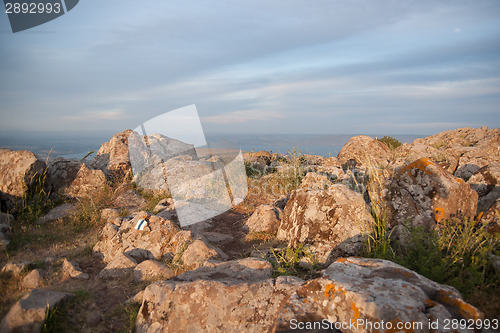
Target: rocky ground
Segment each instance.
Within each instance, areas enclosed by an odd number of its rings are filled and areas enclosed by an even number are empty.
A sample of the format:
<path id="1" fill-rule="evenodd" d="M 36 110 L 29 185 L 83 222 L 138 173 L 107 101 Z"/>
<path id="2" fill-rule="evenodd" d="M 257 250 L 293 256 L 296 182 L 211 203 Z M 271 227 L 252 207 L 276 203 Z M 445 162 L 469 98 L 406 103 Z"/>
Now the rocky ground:
<path id="1" fill-rule="evenodd" d="M 130 148 L 139 140 L 129 130 L 117 134 L 102 146 L 92 161 L 60 160 L 42 161 L 28 151 L 0 150 L 1 243 L 0 306 L 1 332 L 33 331 L 101 332 L 118 331 L 157 332 L 269 332 L 290 330 L 292 321 L 314 322 L 325 319 L 339 325 L 324 331 L 361 332 L 374 331 L 368 327 L 348 325 L 354 320 L 389 323 L 393 326 L 421 322 L 427 332 L 429 321 L 462 320 L 485 323 L 500 317 L 499 187 L 500 171 L 500 129 L 457 129 L 391 148 L 383 142 L 366 136 L 353 137 L 335 158 L 288 153 L 280 155 L 263 152 L 244 154 L 249 193 L 244 200 L 230 210 L 199 223 L 181 227 L 172 199 L 166 186 L 154 186 L 166 173 L 156 164 L 144 166 L 141 179 L 131 174 Z M 159 135 L 150 139 L 167 150 L 181 147 L 186 154 L 172 158 L 167 164 L 171 173 L 181 169 L 191 177 L 226 163 L 222 157 L 199 158 L 190 146 Z M 150 224 L 142 231 L 133 227 L 148 214 Z M 492 321 L 489 329 L 473 327 L 480 331 L 495 332 Z"/>

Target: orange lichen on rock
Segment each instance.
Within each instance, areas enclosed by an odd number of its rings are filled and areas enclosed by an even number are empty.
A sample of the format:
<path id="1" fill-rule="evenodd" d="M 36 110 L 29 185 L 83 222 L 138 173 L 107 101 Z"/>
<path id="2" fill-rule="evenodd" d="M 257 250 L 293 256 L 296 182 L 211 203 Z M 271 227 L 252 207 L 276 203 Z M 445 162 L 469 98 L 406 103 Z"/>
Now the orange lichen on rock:
<path id="1" fill-rule="evenodd" d="M 433 161 L 426 157 L 417 160 L 409 164 L 402 169 L 402 172 L 407 172 L 410 177 L 411 175 L 411 170 L 414 169 L 418 169 L 422 171 L 427 174 L 432 174 L 430 173 L 432 172 L 427 169 L 430 165 L 437 166 L 436 165 Z"/>
<path id="2" fill-rule="evenodd" d="M 435 219 L 438 223 L 439 222 L 443 219 L 445 214 L 444 209 L 440 207 L 436 207 L 435 210 Z"/>
<path id="3" fill-rule="evenodd" d="M 335 286 L 335 284 L 331 283 L 332 284 L 327 284 L 325 287 L 325 297 L 329 297 L 333 298 L 334 294 L 337 293 L 341 292 L 341 294 L 345 294 L 345 290 L 343 290 L 343 288 Z"/>
<path id="4" fill-rule="evenodd" d="M 484 314 L 471 305 L 458 298 L 451 298 L 450 293 L 440 289 L 438 296 L 439 301 L 448 305 L 452 306 L 458 310 L 461 316 L 465 319 L 484 319 Z"/>
<path id="5" fill-rule="evenodd" d="M 352 306 L 353 315 L 355 319 L 359 319 L 361 314 L 360 313 L 359 309 L 357 307 L 353 301 Z"/>

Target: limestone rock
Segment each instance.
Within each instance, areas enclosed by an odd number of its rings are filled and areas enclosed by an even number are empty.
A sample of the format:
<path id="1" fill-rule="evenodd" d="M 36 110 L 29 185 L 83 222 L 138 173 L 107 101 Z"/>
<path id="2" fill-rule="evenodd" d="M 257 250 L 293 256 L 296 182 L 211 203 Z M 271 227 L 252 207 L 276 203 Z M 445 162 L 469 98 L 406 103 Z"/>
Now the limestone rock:
<path id="1" fill-rule="evenodd" d="M 9 263 L 5 264 L 1 271 L 4 272 L 9 272 L 13 274 L 15 276 L 19 276 L 19 274 L 30 266 L 32 264 L 29 262 L 22 262 L 20 263 Z"/>
<path id="2" fill-rule="evenodd" d="M 116 197 L 113 201 L 113 204 L 117 206 L 117 207 L 124 208 L 130 210 L 135 210 L 143 208 L 146 204 L 146 200 L 141 197 L 135 190 L 130 189 Z"/>
<path id="3" fill-rule="evenodd" d="M 351 323 L 351 320 L 375 323 L 385 322 L 393 327 L 386 327 L 386 331 L 394 330 L 399 323 L 406 323 L 417 322 L 423 325 L 421 331 L 425 332 L 429 331 L 428 320 L 463 319 L 480 319 L 484 317 L 482 313 L 471 305 L 463 301 L 459 293 L 454 288 L 439 284 L 403 267 L 386 260 L 357 258 L 341 258 L 324 270 L 321 278 L 308 281 L 291 296 L 291 301 L 282 309 L 278 329 L 286 329 L 290 319 L 294 318 L 299 321 L 307 321 L 319 318 L 325 318 L 331 322 Z M 340 329 L 344 332 L 371 332 L 375 329 L 360 324 L 353 328 L 348 326 Z"/>
<path id="4" fill-rule="evenodd" d="M 360 194 L 349 189 L 345 185 L 335 184 L 324 190 L 316 190 L 298 189 L 293 192 L 285 208 L 282 222 L 278 230 L 277 238 L 288 242 L 288 246 L 294 247 L 301 243 L 309 243 L 316 251 L 317 259 L 323 263 L 327 262 L 330 252 L 340 245 L 339 254 L 346 253 L 355 254 L 362 245 L 362 234 L 370 231 L 373 224 L 373 219 L 366 204 Z"/>
<path id="5" fill-rule="evenodd" d="M 467 152 L 461 155 L 455 174 L 455 176 L 460 177 L 467 180 L 481 168 L 493 163 L 498 166 L 500 162 L 500 150 L 495 146 L 487 146 L 483 147 L 474 148 Z"/>
<path id="6" fill-rule="evenodd" d="M 113 208 L 106 208 L 101 211 L 101 220 L 111 223 L 116 223 L 114 222 L 118 219 L 119 220 L 118 225 L 118 227 L 121 223 L 120 215 L 118 210 Z"/>
<path id="7" fill-rule="evenodd" d="M 467 182 L 473 190 L 477 192 L 479 197 L 478 206 L 478 211 L 486 211 L 492 206 L 494 202 L 500 198 L 500 164 L 493 163 L 485 166 L 479 169 Z"/>
<path id="8" fill-rule="evenodd" d="M 123 219 L 119 227 L 109 223 L 104 227 L 99 240 L 94 247 L 94 251 L 102 257 L 105 262 L 110 262 L 119 253 L 126 253 L 138 260 L 153 259 L 159 260 L 167 253 L 171 250 L 169 244 L 172 238 L 180 230 L 173 222 L 154 215 L 149 218 L 149 226 L 142 231 L 134 229 L 137 222 L 145 216 L 147 212 L 140 212 L 134 214 L 132 219 Z"/>
<path id="9" fill-rule="evenodd" d="M 403 224 L 407 221 L 414 225 L 434 226 L 438 221 L 456 218 L 474 218 L 477 206 L 477 193 L 471 189 L 467 183 L 444 170 L 428 158 L 421 158 L 401 168 L 395 176 L 390 186 L 389 200 L 392 210 L 391 225 Z"/>
<path id="10" fill-rule="evenodd" d="M 64 190 L 71 186 L 71 185 L 76 178 L 82 164 L 80 161 L 72 159 L 65 159 L 58 157 L 48 164 L 47 171 L 47 176 L 46 191 L 55 194 L 64 194 Z"/>
<path id="11" fill-rule="evenodd" d="M 132 273 L 137 264 L 131 257 L 127 256 L 120 252 L 98 275 L 98 277 L 103 278 L 120 278 Z"/>
<path id="12" fill-rule="evenodd" d="M 489 232 L 493 234 L 500 234 L 500 199 L 499 197 L 488 210 L 481 215 L 481 222 L 488 224 L 487 228 L 488 232 Z"/>
<path id="13" fill-rule="evenodd" d="M 207 245 L 206 243 L 201 240 L 196 240 L 191 243 L 183 253 L 181 258 L 183 263 L 188 267 L 199 266 L 204 262 L 209 259 L 227 259 L 227 255 L 226 255 L 220 250 Z"/>
<path id="14" fill-rule="evenodd" d="M 281 221 L 282 210 L 276 207 L 269 205 L 260 205 L 251 216 L 245 223 L 245 226 L 249 233 L 264 232 L 274 234 L 276 233 Z"/>
<path id="15" fill-rule="evenodd" d="M 390 161 L 392 154 L 391 150 L 383 143 L 368 136 L 362 135 L 353 137 L 346 143 L 338 154 L 337 158 L 343 165 L 352 160 L 356 161 L 356 165 L 388 165 Z"/>
<path id="16" fill-rule="evenodd" d="M 166 280 L 172 278 L 176 273 L 165 265 L 157 261 L 151 260 L 145 260 L 134 268 L 134 277 L 135 281 L 146 281 L 161 278 Z"/>
<path id="17" fill-rule="evenodd" d="M 9 224 L 15 220 L 15 219 L 13 215 L 2 212 L 0 212 L 0 224 L 2 224 L 11 225 Z"/>
<path id="18" fill-rule="evenodd" d="M 90 167 L 103 171 L 107 179 L 114 181 L 121 181 L 126 174 L 130 171 L 131 167 L 129 156 L 128 140 L 132 132 L 131 130 L 126 130 L 114 135 L 109 141 L 102 144 L 95 157 L 90 163 Z"/>
<path id="19" fill-rule="evenodd" d="M 22 287 L 26 289 L 34 289 L 40 287 L 40 286 L 42 282 L 42 271 L 38 269 L 34 269 L 24 277 L 21 283 Z"/>
<path id="20" fill-rule="evenodd" d="M 194 270 L 186 272 L 176 277 L 176 280 L 185 281 L 206 280 L 210 280 L 214 279 L 224 281 L 229 281 L 251 282 L 263 280 L 270 278 L 272 273 L 272 266 L 268 261 L 258 258 L 244 258 L 246 259 L 235 260 L 224 262 L 207 261 L 200 267 Z"/>
<path id="21" fill-rule="evenodd" d="M 72 278 L 85 280 L 89 279 L 89 275 L 83 272 L 82 272 L 77 263 L 69 261 L 66 259 L 64 259 L 62 269 L 63 274 L 68 277 Z"/>
<path id="22" fill-rule="evenodd" d="M 310 172 L 306 174 L 306 175 L 303 179 L 300 185 L 300 188 L 304 189 L 319 190 L 323 190 L 328 188 L 332 183 L 325 175 L 317 174 L 319 173 Z"/>
<path id="23" fill-rule="evenodd" d="M 50 212 L 36 220 L 36 223 L 40 224 L 58 220 L 62 219 L 68 216 L 76 211 L 76 204 L 66 203 L 52 209 Z"/>
<path id="24" fill-rule="evenodd" d="M 101 170 L 97 170 L 89 169 L 85 164 L 81 164 L 77 173 L 74 179 L 63 191 L 64 195 L 78 198 L 89 197 L 94 195 L 102 190 L 106 183 L 106 178 Z"/>
<path id="25" fill-rule="evenodd" d="M 279 310 L 288 299 L 290 294 L 300 286 L 294 279 L 279 278 L 275 281 L 269 278 L 270 271 L 269 264 L 255 259 L 244 259 L 244 260 L 218 264 L 214 264 L 214 268 L 204 267 L 198 268 L 198 276 L 193 275 L 186 281 L 166 281 L 158 282 L 147 287 L 143 296 L 143 302 L 139 312 L 135 328 L 136 332 L 148 332 L 156 330 L 183 332 L 272 332 Z M 210 280 L 197 278 L 209 275 Z M 262 268 L 268 273 L 264 274 L 260 272 Z"/>
<path id="26" fill-rule="evenodd" d="M 14 217 L 11 215 L 6 213 L 0 212 L 0 246 L 3 246 L 5 249 L 10 243 L 10 239 L 9 235 L 10 227 L 10 223 L 14 221 Z"/>
<path id="27" fill-rule="evenodd" d="M 250 163 L 258 163 L 263 165 L 266 166 L 270 165 L 272 160 L 273 160 L 273 155 L 270 153 L 266 151 L 261 151 L 257 152 L 248 152 L 243 154 L 244 161 Z"/>
<path id="28" fill-rule="evenodd" d="M 26 295 L 14 305 L 11 308 L 0 324 L 0 331 L 5 333 L 16 332 L 39 332 L 41 329 L 46 316 L 47 306 L 50 310 L 55 306 L 60 304 L 71 296 L 71 294 L 60 292 L 41 289 L 33 289 L 30 293 Z"/>
<path id="29" fill-rule="evenodd" d="M 20 151 L 12 151 L 9 149 L 0 149 L 0 200 L 5 209 L 11 211 L 27 191 L 31 187 L 38 183 L 42 182 L 46 167 L 45 163 L 37 158 L 32 152 L 24 150 Z"/>

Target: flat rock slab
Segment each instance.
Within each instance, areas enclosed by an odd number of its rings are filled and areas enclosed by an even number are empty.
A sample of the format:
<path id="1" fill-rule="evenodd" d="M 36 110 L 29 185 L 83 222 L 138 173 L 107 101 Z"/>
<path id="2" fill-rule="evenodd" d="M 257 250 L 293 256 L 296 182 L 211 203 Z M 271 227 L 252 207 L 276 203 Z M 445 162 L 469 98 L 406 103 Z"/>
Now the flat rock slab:
<path id="1" fill-rule="evenodd" d="M 14 304 L 2 321 L 0 325 L 0 331 L 5 333 L 12 332 L 36 332 L 40 331 L 46 316 L 47 308 L 51 309 L 62 302 L 69 298 L 71 294 L 62 292 L 40 289 L 34 289 L 28 294 L 24 296 L 21 300 Z"/>
<path id="2" fill-rule="evenodd" d="M 54 208 L 50 212 L 43 216 L 37 219 L 36 222 L 38 224 L 46 223 L 51 221 L 55 221 L 63 218 L 68 216 L 75 211 L 76 206 L 75 204 L 67 203 Z"/>

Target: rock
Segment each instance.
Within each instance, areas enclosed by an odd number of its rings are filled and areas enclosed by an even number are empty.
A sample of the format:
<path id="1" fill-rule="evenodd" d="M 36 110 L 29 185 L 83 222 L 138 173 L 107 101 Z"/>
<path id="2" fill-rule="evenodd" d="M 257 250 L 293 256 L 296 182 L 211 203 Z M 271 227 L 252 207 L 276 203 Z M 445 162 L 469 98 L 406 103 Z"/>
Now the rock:
<path id="1" fill-rule="evenodd" d="M 456 218 L 474 218 L 477 206 L 477 193 L 471 189 L 467 183 L 444 170 L 428 158 L 422 158 L 405 166 L 398 171 L 391 183 L 388 202 L 391 206 L 391 225 L 403 224 L 408 221 L 415 226 L 420 225 L 430 227 L 441 221 Z"/>
<path id="2" fill-rule="evenodd" d="M 10 226 L 7 224 L 0 224 L 0 246 L 1 246 L 5 249 L 10 243 L 10 239 L 9 234 Z"/>
<path id="3" fill-rule="evenodd" d="M 273 207 L 274 206 L 282 210 L 284 210 L 285 207 L 289 199 L 289 196 L 283 195 L 277 200 L 273 203 Z"/>
<path id="4" fill-rule="evenodd" d="M 52 309 L 66 300 L 71 296 L 71 294 L 55 291 L 40 289 L 33 289 L 19 301 L 13 305 L 7 314 L 3 319 L 0 325 L 0 331 L 5 333 L 14 332 L 40 332 L 46 317 L 47 308 Z"/>
<path id="5" fill-rule="evenodd" d="M 2 210 L 12 211 L 20 200 L 31 187 L 38 185 L 42 186 L 46 167 L 45 163 L 37 158 L 32 152 L 24 150 L 20 151 L 12 151 L 9 149 L 0 149 L 0 198 Z"/>
<path id="6" fill-rule="evenodd" d="M 30 262 L 22 262 L 20 263 L 9 263 L 5 264 L 1 271 L 4 272 L 9 272 L 13 274 L 15 276 L 19 276 L 24 270 L 28 268 L 31 264 Z"/>
<path id="7" fill-rule="evenodd" d="M 494 202 L 500 198 L 500 164 L 492 163 L 481 168 L 473 175 L 470 178 L 467 182 L 473 190 L 477 192 L 479 197 L 478 204 L 478 211 L 482 212 L 488 210 L 494 203 Z"/>
<path id="8" fill-rule="evenodd" d="M 38 269 L 34 269 L 24 277 L 21 283 L 22 287 L 26 289 L 34 289 L 40 287 L 42 280 L 42 271 Z"/>
<path id="9" fill-rule="evenodd" d="M 209 259 L 220 259 L 224 260 L 227 259 L 227 255 L 226 255 L 221 251 L 205 244 L 202 240 L 196 240 L 190 244 L 184 252 L 181 257 L 183 264 L 188 267 L 199 266 L 204 262 Z"/>
<path id="10" fill-rule="evenodd" d="M 148 332 L 156 330 L 182 332 L 271 332 L 275 324 L 277 314 L 290 295 L 300 285 L 292 278 L 279 278 L 275 281 L 266 274 L 259 273 L 261 267 L 268 271 L 269 265 L 253 259 L 243 261 L 236 261 L 215 265 L 210 274 L 209 269 L 202 267 L 197 270 L 205 269 L 203 275 L 210 275 L 210 280 L 203 280 L 193 277 L 195 281 L 166 281 L 158 282 L 147 287 L 144 293 L 143 302 L 138 315 L 135 328 L 136 332 Z M 232 276 L 234 271 L 239 272 L 245 271 L 243 280 Z"/>
<path id="11" fill-rule="evenodd" d="M 261 164 L 265 166 L 269 166 L 270 165 L 272 160 L 273 160 L 273 155 L 270 153 L 266 151 L 260 151 L 258 152 L 248 152 L 243 154 L 244 161 L 250 163 L 257 163 Z"/>
<path id="12" fill-rule="evenodd" d="M 106 208 L 101 211 L 101 220 L 111 223 L 116 224 L 120 227 L 121 221 L 120 215 L 118 210 L 113 208 Z M 119 220 L 119 224 L 114 222 L 118 220 Z"/>
<path id="13" fill-rule="evenodd" d="M 455 175 L 456 176 L 467 180 L 481 168 L 493 163 L 498 166 L 500 162 L 500 152 L 498 148 L 493 146 L 487 146 L 485 147 L 474 148 L 469 151 L 461 155 L 459 161 Z"/>
<path id="14" fill-rule="evenodd" d="M 103 143 L 90 164 L 91 168 L 102 170 L 108 180 L 115 182 L 121 182 L 131 169 L 131 165 L 129 157 L 129 137 L 132 133 L 132 130 L 126 130 L 116 134 L 107 142 Z"/>
<path id="15" fill-rule="evenodd" d="M 492 265 L 492 266 L 497 273 L 498 274 L 500 274 L 500 256 L 497 256 L 491 253 L 488 256 L 489 259 Z"/>
<path id="16" fill-rule="evenodd" d="M 85 322 L 88 327 L 93 327 L 100 323 L 102 320 L 102 318 L 98 311 L 93 311 L 88 314 Z"/>
<path id="17" fill-rule="evenodd" d="M 215 232 L 202 232 L 201 234 L 210 242 L 214 243 L 223 244 L 229 243 L 234 241 L 236 239 L 231 235 Z"/>
<path id="18" fill-rule="evenodd" d="M 2 212 L 0 212 L 0 224 L 3 224 L 10 225 L 11 222 L 14 222 L 15 219 L 13 215 Z"/>
<path id="19" fill-rule="evenodd" d="M 321 263 L 326 263 L 333 249 L 338 248 L 333 252 L 356 254 L 362 245 L 362 233 L 369 233 L 374 222 L 367 205 L 360 194 L 349 189 L 345 185 L 335 184 L 324 190 L 318 190 L 298 189 L 293 192 L 285 208 L 282 222 L 278 230 L 277 238 L 288 242 L 288 246 L 295 247 L 300 243 L 308 243 L 316 254 L 317 258 Z"/>
<path id="20" fill-rule="evenodd" d="M 47 173 L 46 192 L 54 194 L 60 194 L 64 195 L 64 191 L 70 186 L 76 178 L 82 164 L 80 161 L 71 159 L 63 159 L 58 157 L 51 162 L 50 162 L 47 168 Z"/>
<path id="21" fill-rule="evenodd" d="M 492 234 L 500 234 L 500 199 L 497 199 L 486 212 L 482 213 L 480 213 L 479 217 L 482 223 L 487 224 L 487 231 Z"/>
<path id="22" fill-rule="evenodd" d="M 134 278 L 137 282 L 141 281 L 145 281 L 162 278 L 166 280 L 172 278 L 176 273 L 165 265 L 157 261 L 151 260 L 145 260 L 134 268 Z"/>
<path id="23" fill-rule="evenodd" d="M 324 167 L 331 167 L 342 168 L 342 165 L 339 160 L 335 157 L 332 156 L 325 159 L 324 159 L 320 165 Z"/>
<path id="24" fill-rule="evenodd" d="M 98 275 L 98 277 L 106 279 L 109 278 L 119 278 L 124 277 L 132 273 L 137 264 L 136 261 L 120 252 Z"/>
<path id="25" fill-rule="evenodd" d="M 226 262 L 218 262 L 208 261 L 204 263 L 204 265 L 194 270 L 186 272 L 176 277 L 176 280 L 183 281 L 208 280 L 214 279 L 224 281 L 229 281 L 251 282 L 263 280 L 270 278 L 272 273 L 272 266 L 268 261 L 257 258 L 246 258 L 244 259 L 234 260 Z"/>
<path id="26" fill-rule="evenodd" d="M 272 234 L 276 234 L 278 228 L 281 222 L 282 210 L 277 207 L 269 205 L 260 205 L 245 223 L 245 228 L 249 233 L 254 233 L 263 232 Z"/>
<path id="27" fill-rule="evenodd" d="M 50 212 L 36 220 L 36 223 L 41 224 L 53 221 L 60 220 L 72 214 L 76 211 L 76 204 L 66 203 L 52 209 Z"/>
<path id="28" fill-rule="evenodd" d="M 323 165 L 327 159 L 326 157 L 316 155 L 302 154 L 301 157 L 304 162 L 305 160 L 305 164 L 310 165 Z"/>
<path id="29" fill-rule="evenodd" d="M 290 329 L 290 320 L 306 321 L 326 319 L 331 322 L 340 324 L 345 323 L 346 327 L 336 327 L 344 332 L 372 332 L 376 330 L 367 323 L 386 323 L 385 332 L 396 330 L 398 323 L 420 323 L 422 328 L 418 329 L 413 328 L 408 331 L 429 331 L 428 322 L 438 320 L 442 323 L 445 319 L 470 320 L 484 319 L 483 314 L 471 305 L 463 301 L 459 293 L 454 288 L 439 284 L 403 267 L 389 261 L 377 259 L 351 258 L 340 258 L 321 273 L 323 277 L 308 281 L 299 288 L 291 297 L 287 305 L 281 311 L 276 331 Z M 353 320 L 357 325 L 353 327 L 348 326 Z"/>
<path id="30" fill-rule="evenodd" d="M 118 207 L 123 208 L 130 210 L 135 210 L 143 208 L 146 204 L 146 200 L 141 197 L 136 191 L 131 189 L 121 194 L 113 200 L 113 204 Z"/>
<path id="31" fill-rule="evenodd" d="M 160 212 L 167 209 L 175 209 L 174 202 L 175 201 L 171 198 L 167 198 L 159 201 L 157 205 L 155 206 L 154 211 L 155 212 Z"/>
<path id="32" fill-rule="evenodd" d="M 197 160 L 197 155 L 193 145 L 182 142 L 159 134 L 155 134 L 147 136 L 142 136 L 135 132 L 131 132 L 128 140 L 129 148 L 130 160 L 134 176 L 134 181 L 141 187 L 145 189 L 158 190 L 168 190 L 167 181 L 163 170 L 169 170 L 164 164 L 172 159 L 193 160 Z M 211 162 L 205 162 L 207 165 Z"/>
<path id="33" fill-rule="evenodd" d="M 169 244 L 173 236 L 178 233 L 179 229 L 173 222 L 154 215 L 149 218 L 149 228 L 147 227 L 142 231 L 134 229 L 137 222 L 144 217 L 147 213 L 143 211 L 133 214 L 133 219 L 123 219 L 119 227 L 112 224 L 107 224 L 102 231 L 99 240 L 94 247 L 93 251 L 100 255 L 105 262 L 110 262 L 119 253 L 126 253 L 138 260 L 153 259 L 159 260 L 167 253 L 173 249 Z"/>
<path id="34" fill-rule="evenodd" d="M 358 166 L 361 165 L 365 166 L 374 165 L 380 165 L 387 166 L 389 163 L 392 156 L 391 150 L 383 143 L 377 140 L 367 136 L 362 135 L 353 137 L 346 143 L 338 154 L 337 158 L 344 166 L 349 160 L 354 160 Z"/>
<path id="35" fill-rule="evenodd" d="M 101 170 L 95 170 L 87 168 L 86 164 L 81 164 L 79 169 L 73 181 L 68 186 L 63 189 L 63 194 L 70 197 L 81 198 L 90 197 L 95 195 L 101 191 L 104 187 L 106 183 L 106 178 Z"/>
<path id="36" fill-rule="evenodd" d="M 0 212 L 0 245 L 6 248 L 10 243 L 9 230 L 10 232 L 10 223 L 14 221 L 14 217 L 11 215 L 6 213 Z"/>
<path id="37" fill-rule="evenodd" d="M 300 185 L 300 188 L 304 189 L 317 190 L 324 190 L 326 189 L 333 184 L 325 175 L 317 174 L 319 173 L 310 172 L 306 174 L 306 175 L 303 179 Z"/>
<path id="38" fill-rule="evenodd" d="M 77 263 L 69 261 L 66 259 L 64 259 L 62 267 L 62 274 L 66 276 L 72 278 L 85 280 L 89 279 L 89 275 L 83 272 L 82 272 Z"/>

